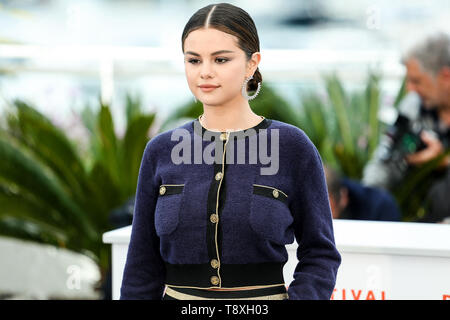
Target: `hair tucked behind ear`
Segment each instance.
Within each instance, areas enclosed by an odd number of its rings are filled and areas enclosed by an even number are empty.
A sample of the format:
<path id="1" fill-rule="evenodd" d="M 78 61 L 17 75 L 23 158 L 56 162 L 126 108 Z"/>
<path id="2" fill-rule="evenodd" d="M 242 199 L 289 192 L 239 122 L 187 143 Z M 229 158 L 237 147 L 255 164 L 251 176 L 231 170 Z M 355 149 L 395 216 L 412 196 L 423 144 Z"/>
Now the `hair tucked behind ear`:
<path id="1" fill-rule="evenodd" d="M 253 79 L 248 82 L 247 89 L 249 91 L 253 91 L 257 90 L 258 84 L 260 82 L 262 82 L 262 76 L 259 70 L 259 68 L 257 68 L 253 76 Z"/>
<path id="2" fill-rule="evenodd" d="M 260 51 L 259 39 L 256 27 L 253 20 L 246 11 L 236 6 L 226 3 L 218 3 L 209 5 L 200 9 L 190 18 L 185 27 L 182 34 L 182 51 L 184 54 L 184 42 L 190 32 L 203 28 L 213 28 L 238 37 L 238 47 L 244 51 L 246 55 L 247 61 L 250 61 L 253 54 Z M 253 75 L 253 79 L 248 82 L 247 91 L 257 91 L 258 83 L 262 81 L 262 76 L 258 67 Z"/>

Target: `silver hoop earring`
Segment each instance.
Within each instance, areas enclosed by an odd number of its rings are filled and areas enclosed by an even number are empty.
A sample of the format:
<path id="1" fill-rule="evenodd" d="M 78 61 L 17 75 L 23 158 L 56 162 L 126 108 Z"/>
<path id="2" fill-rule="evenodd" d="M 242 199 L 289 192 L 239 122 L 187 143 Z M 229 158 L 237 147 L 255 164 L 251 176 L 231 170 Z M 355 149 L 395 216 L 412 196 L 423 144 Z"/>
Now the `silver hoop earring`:
<path id="1" fill-rule="evenodd" d="M 249 76 L 251 77 L 246 78 L 243 84 L 241 92 L 242 92 L 242 96 L 247 100 L 251 100 L 255 98 L 259 93 L 261 88 L 261 84 L 262 83 L 258 82 L 258 87 L 254 95 L 250 96 L 249 96 L 247 92 L 247 87 L 248 83 L 252 78 L 253 80 L 253 76 Z"/>

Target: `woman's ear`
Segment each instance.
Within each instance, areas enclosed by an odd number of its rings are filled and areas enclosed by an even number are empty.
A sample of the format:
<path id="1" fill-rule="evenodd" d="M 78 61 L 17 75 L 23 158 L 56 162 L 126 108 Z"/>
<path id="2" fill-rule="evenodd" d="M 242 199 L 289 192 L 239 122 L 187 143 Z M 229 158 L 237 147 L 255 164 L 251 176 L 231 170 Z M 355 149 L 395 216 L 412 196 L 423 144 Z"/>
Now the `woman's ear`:
<path id="1" fill-rule="evenodd" d="M 250 59 L 247 64 L 247 74 L 252 75 L 256 72 L 257 69 L 261 59 L 261 56 L 260 52 L 255 52 Z"/>

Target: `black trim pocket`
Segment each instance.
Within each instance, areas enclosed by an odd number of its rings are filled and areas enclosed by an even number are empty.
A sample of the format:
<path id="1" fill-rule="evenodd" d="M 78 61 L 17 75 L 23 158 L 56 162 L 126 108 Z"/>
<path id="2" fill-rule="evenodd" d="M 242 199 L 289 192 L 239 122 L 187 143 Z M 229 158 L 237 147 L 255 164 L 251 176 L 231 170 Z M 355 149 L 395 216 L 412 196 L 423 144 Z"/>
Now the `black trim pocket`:
<path id="1" fill-rule="evenodd" d="M 292 225 L 293 221 L 293 217 L 288 205 L 288 195 L 279 189 L 274 187 L 262 185 L 253 184 L 253 194 L 251 199 L 250 208 L 249 221 L 251 229 L 263 239 L 268 240 L 279 245 L 283 245 L 291 243 L 294 241 L 294 235 Z"/>
<path id="2" fill-rule="evenodd" d="M 169 195 L 182 193 L 182 192 L 184 188 L 184 184 L 173 185 L 169 184 L 161 184 L 159 188 L 159 195 L 161 196 L 165 196 Z"/>
<path id="3" fill-rule="evenodd" d="M 159 195 L 156 203 L 155 212 L 155 226 L 156 232 L 158 236 L 168 235 L 175 231 L 179 223 L 179 215 L 182 205 L 184 184 L 162 184 L 159 188 Z"/>
<path id="4" fill-rule="evenodd" d="M 279 189 L 273 187 L 254 184 L 253 185 L 253 194 L 263 195 L 264 196 L 278 200 L 286 204 L 287 205 L 288 200 L 288 196 L 282 191 Z"/>

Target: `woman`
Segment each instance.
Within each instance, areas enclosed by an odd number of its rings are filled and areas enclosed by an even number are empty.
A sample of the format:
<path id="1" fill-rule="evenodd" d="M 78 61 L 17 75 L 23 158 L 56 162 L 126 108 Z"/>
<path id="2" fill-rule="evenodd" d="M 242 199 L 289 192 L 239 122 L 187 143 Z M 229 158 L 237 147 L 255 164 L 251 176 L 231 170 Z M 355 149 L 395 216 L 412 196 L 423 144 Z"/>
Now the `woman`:
<path id="1" fill-rule="evenodd" d="M 258 66 L 261 59 L 258 36 L 253 20 L 244 10 L 227 3 L 221 3 L 207 6 L 197 11 L 187 23 L 182 36 L 182 48 L 185 58 L 185 68 L 188 85 L 195 97 L 203 103 L 204 112 L 200 117 L 177 128 L 160 134 L 149 141 L 144 152 L 139 175 L 131 237 L 121 290 L 121 299 L 330 299 L 341 257 L 335 247 L 330 209 L 321 159 L 315 147 L 301 129 L 288 124 L 259 116 L 252 112 L 248 102 L 258 94 L 262 79 Z M 297 255 L 299 262 L 294 273 L 294 280 L 287 289 L 283 277 L 283 267 L 288 258 L 285 245 L 293 242 L 295 238 L 299 244 Z M 262 153 L 270 148 L 270 158 Z M 256 91 L 251 97 L 247 91 Z M 270 168 L 264 167 L 270 159 Z"/>

